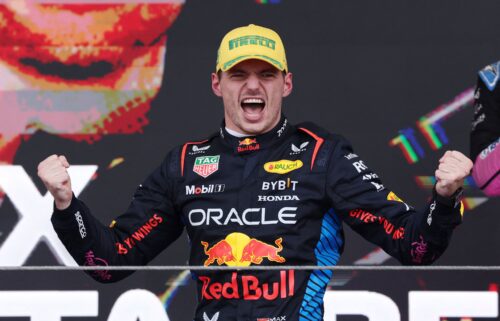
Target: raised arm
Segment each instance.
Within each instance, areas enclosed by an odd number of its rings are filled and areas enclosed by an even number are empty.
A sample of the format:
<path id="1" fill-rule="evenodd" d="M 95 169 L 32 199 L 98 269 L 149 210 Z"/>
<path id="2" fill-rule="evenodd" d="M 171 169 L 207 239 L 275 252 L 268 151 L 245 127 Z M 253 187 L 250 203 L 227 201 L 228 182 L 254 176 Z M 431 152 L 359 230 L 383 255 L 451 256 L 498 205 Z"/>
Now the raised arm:
<path id="1" fill-rule="evenodd" d="M 423 210 L 417 211 L 398 197 L 395 193 L 385 187 L 376 173 L 369 169 L 360 157 L 354 153 L 349 143 L 341 138 L 335 149 L 330 171 L 328 185 L 332 206 L 338 215 L 353 229 L 369 241 L 381 247 L 389 254 L 404 264 L 430 264 L 442 254 L 448 245 L 454 227 L 461 223 L 463 209 L 459 200 L 455 194 L 459 189 L 465 177 L 472 166 L 472 162 L 458 152 L 447 152 L 440 161 L 439 169 L 436 173 L 437 182 L 430 201 Z"/>
<path id="2" fill-rule="evenodd" d="M 52 155 L 40 163 L 38 170 L 38 174 L 50 192 L 54 196 L 55 204 L 52 220 L 53 226 L 62 242 L 78 264 L 83 266 L 130 265 L 145 265 L 177 238 L 182 233 L 183 225 L 175 210 L 173 203 L 174 185 L 174 178 L 170 176 L 169 155 L 164 161 L 137 189 L 129 206 L 125 213 L 113 220 L 109 227 L 104 225 L 92 215 L 88 207 L 80 200 L 75 197 L 71 190 L 71 180 L 66 170 L 70 166 L 64 156 Z M 132 272 L 126 271 L 88 271 L 92 277 L 101 282 L 113 282 L 121 279 Z"/>

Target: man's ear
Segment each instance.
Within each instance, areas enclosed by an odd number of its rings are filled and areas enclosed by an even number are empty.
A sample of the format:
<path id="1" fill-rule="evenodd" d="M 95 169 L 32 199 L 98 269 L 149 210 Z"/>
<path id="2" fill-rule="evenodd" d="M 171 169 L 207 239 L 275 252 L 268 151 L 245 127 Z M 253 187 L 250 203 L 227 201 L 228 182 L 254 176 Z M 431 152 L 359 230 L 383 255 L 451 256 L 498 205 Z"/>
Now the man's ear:
<path id="1" fill-rule="evenodd" d="M 220 85 L 220 79 L 218 74 L 216 73 L 212 73 L 211 75 L 211 79 L 212 89 L 215 95 L 219 97 L 223 97 L 222 96 Z"/>
<path id="2" fill-rule="evenodd" d="M 291 94 L 293 87 L 293 77 L 292 73 L 288 72 L 285 76 L 284 79 L 284 88 L 282 97 L 286 97 Z"/>

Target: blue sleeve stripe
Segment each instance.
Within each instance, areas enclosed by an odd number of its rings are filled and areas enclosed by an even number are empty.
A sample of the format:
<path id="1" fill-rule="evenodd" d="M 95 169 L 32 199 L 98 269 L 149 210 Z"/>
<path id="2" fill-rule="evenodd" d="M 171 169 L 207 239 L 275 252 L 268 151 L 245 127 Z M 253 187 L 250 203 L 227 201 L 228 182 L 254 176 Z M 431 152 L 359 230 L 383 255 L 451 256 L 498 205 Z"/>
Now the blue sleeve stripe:
<path id="1" fill-rule="evenodd" d="M 342 222 L 331 208 L 324 216 L 321 231 L 320 237 L 316 246 L 315 251 L 317 262 L 319 266 L 334 265 L 338 262 L 340 255 L 340 251 L 343 245 Z M 307 284 L 305 293 L 300 310 L 300 321 L 319 321 L 323 320 L 323 297 L 327 286 L 333 274 L 333 271 L 316 270 L 311 273 Z"/>

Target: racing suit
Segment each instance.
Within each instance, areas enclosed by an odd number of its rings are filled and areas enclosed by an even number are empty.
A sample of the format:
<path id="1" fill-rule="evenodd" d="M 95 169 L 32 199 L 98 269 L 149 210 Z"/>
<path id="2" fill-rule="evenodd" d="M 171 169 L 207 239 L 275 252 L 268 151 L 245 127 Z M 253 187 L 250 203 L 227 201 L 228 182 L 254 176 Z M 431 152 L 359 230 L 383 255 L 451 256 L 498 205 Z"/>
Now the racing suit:
<path id="1" fill-rule="evenodd" d="M 56 209 L 52 217 L 53 224 L 60 238 L 80 265 L 94 265 L 97 257 L 112 265 L 145 265 L 178 237 L 185 227 L 190 240 L 190 265 L 212 266 L 287 265 L 308 265 L 327 266 L 336 264 L 343 250 L 344 240 L 342 222 L 346 223 L 365 238 L 381 247 L 404 264 L 429 264 L 439 257 L 448 245 L 454 227 L 461 223 L 461 202 L 435 195 L 422 212 L 416 211 L 383 186 L 377 174 L 369 169 L 344 138 L 327 132 L 310 123 L 293 126 L 283 117 L 272 131 L 256 137 L 237 138 L 228 134 L 222 125 L 220 132 L 203 141 L 189 142 L 169 152 L 162 164 L 137 189 L 128 210 L 114 221 L 109 228 L 103 226 L 95 219 L 82 201 L 73 198 L 70 207 L 62 211 Z M 198 301 L 195 320 L 209 320 L 217 315 L 219 320 L 323 320 L 323 295 L 333 272 L 329 270 L 277 270 L 191 271 L 197 281 Z M 124 277 L 130 272 L 118 271 L 101 272 L 88 272 L 100 282 L 113 282 Z"/>
<path id="2" fill-rule="evenodd" d="M 500 76 L 500 61 L 484 68 L 479 74 L 475 96 L 474 116 L 472 124 L 471 139 L 471 159 L 474 160 L 473 177 L 479 188 L 488 196 L 500 196 L 500 92 L 500 88 L 496 86 Z"/>

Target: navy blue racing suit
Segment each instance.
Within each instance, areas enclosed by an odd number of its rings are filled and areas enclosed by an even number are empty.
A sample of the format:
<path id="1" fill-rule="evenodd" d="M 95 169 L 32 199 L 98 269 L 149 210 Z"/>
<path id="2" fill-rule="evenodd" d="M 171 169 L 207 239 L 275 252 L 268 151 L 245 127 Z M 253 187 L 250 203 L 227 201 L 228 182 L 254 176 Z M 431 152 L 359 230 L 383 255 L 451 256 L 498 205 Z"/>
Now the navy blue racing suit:
<path id="1" fill-rule="evenodd" d="M 63 211 L 55 210 L 52 219 L 55 230 L 79 265 L 94 265 L 97 257 L 111 265 L 145 265 L 176 239 L 186 228 L 190 241 L 190 265 L 210 266 L 291 265 L 329 266 L 337 263 L 344 247 L 343 222 L 369 241 L 376 244 L 404 264 L 429 264 L 438 258 L 448 245 L 454 227 L 461 223 L 461 203 L 435 194 L 423 212 L 415 210 L 382 184 L 377 174 L 368 168 L 343 137 L 329 133 L 309 122 L 291 126 L 284 116 L 274 130 L 259 136 L 239 138 L 229 135 L 224 128 L 204 141 L 189 142 L 170 151 L 162 163 L 137 189 L 128 210 L 107 228 L 97 221 L 82 201 L 74 198 L 69 208 Z M 218 320 L 323 320 L 323 294 L 332 275 L 332 270 L 278 270 L 192 271 L 198 287 L 198 303 L 195 320 L 211 319 L 218 312 Z M 100 282 L 114 282 L 131 272 L 120 271 L 88 272 Z"/>

